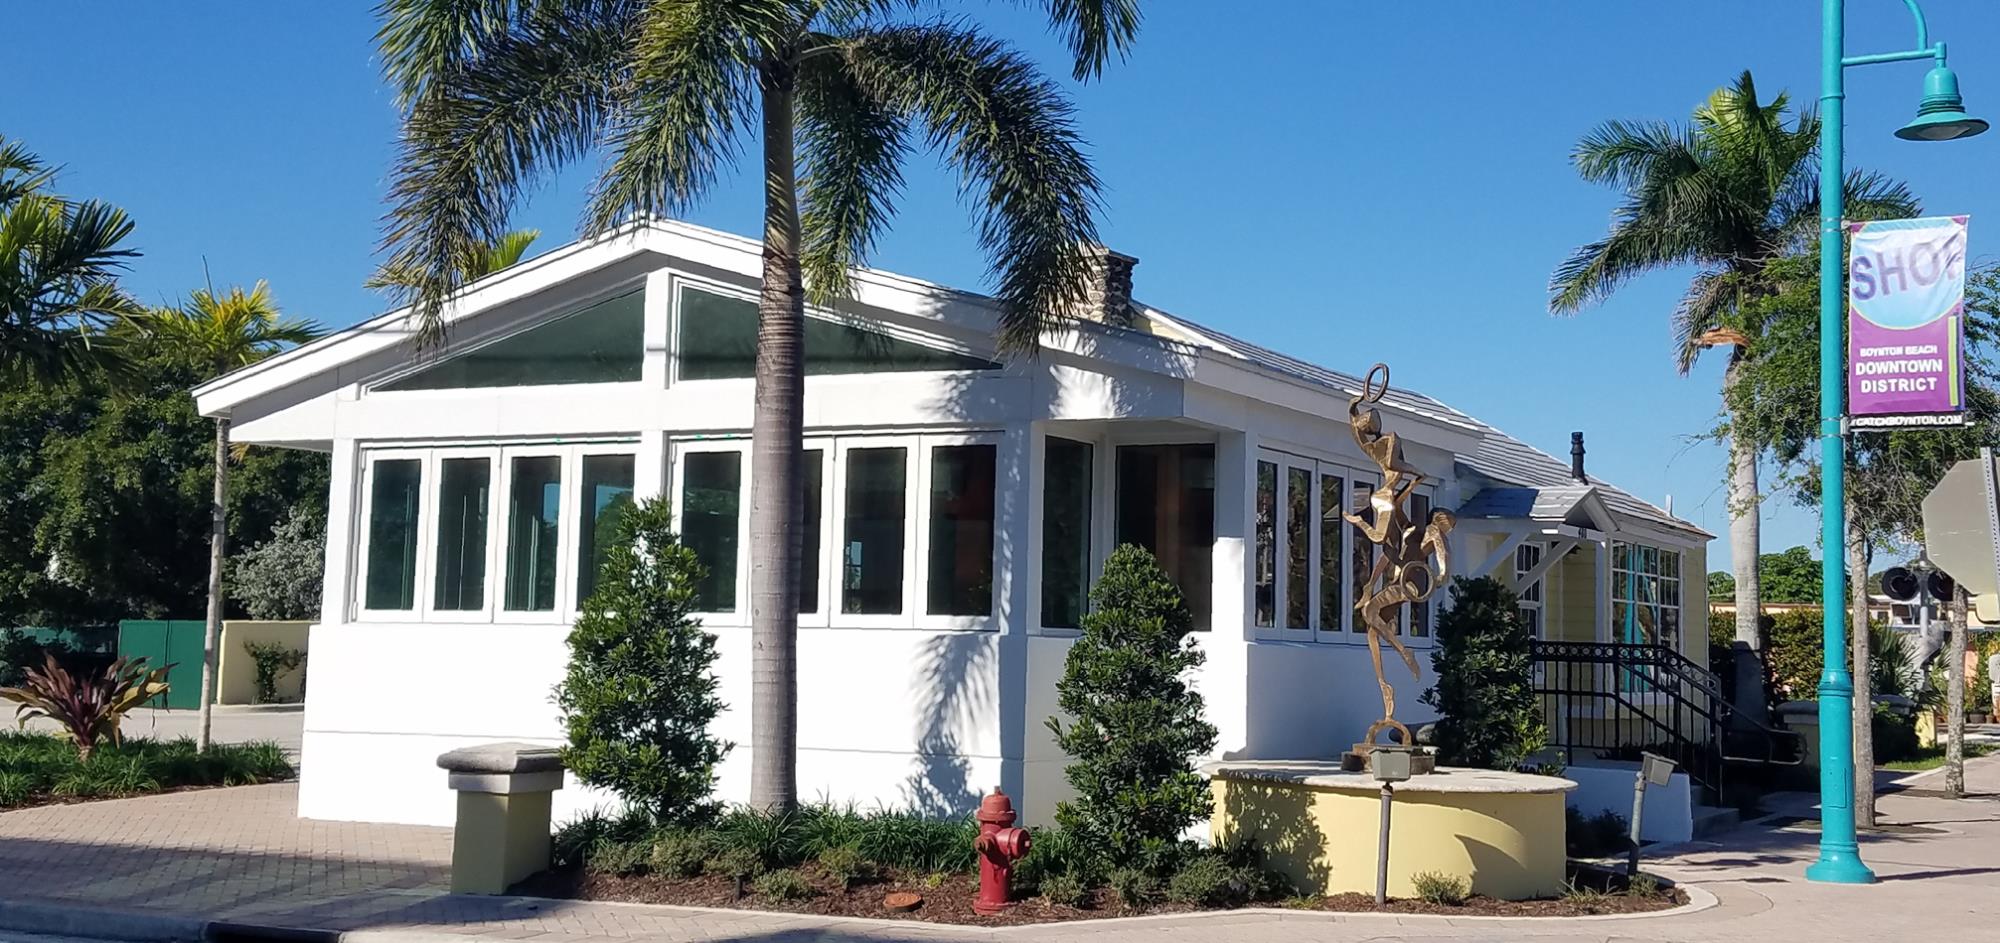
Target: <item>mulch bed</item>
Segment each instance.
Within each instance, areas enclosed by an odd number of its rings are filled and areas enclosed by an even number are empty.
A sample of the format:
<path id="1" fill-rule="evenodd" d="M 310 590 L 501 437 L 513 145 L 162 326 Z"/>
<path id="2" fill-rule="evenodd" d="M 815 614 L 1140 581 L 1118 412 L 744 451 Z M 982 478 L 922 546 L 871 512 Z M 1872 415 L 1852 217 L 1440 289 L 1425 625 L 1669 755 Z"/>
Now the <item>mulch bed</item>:
<path id="1" fill-rule="evenodd" d="M 544 897 L 770 911 L 996 927 L 1158 914 L 1189 913 L 1198 908 L 1164 903 L 1138 911 L 1123 909 L 1109 892 L 1100 890 L 1082 908 L 1056 905 L 1040 899 L 1023 900 L 1005 914 L 990 917 L 974 913 L 971 904 L 977 892 L 977 877 L 969 874 L 935 875 L 897 875 L 843 889 L 811 865 L 799 869 L 817 892 L 804 901 L 785 902 L 759 897 L 745 889 L 740 896 L 735 880 L 717 875 L 680 880 L 653 876 L 621 876 L 580 870 L 536 875 L 513 889 L 517 893 Z M 1511 902 L 1476 895 L 1457 907 L 1418 900 L 1391 900 L 1382 913 L 1460 916 L 1559 917 L 1659 911 L 1687 903 L 1686 893 L 1664 887 L 1657 896 L 1641 898 L 1622 894 Z M 1376 912 L 1372 896 L 1352 893 L 1324 898 L 1311 907 L 1306 899 L 1256 905 L 1339 912 Z M 883 909 L 884 896 L 901 890 L 921 895 L 924 903 L 912 913 L 895 913 Z"/>

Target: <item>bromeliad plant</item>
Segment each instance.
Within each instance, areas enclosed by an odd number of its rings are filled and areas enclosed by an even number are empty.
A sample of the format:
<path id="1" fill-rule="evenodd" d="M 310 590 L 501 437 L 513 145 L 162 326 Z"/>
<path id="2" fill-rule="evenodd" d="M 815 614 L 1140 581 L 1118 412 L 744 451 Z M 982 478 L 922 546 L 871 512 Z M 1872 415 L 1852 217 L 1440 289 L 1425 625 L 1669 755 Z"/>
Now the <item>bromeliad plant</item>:
<path id="1" fill-rule="evenodd" d="M 60 666 L 51 655 L 41 669 L 28 669 L 21 686 L 0 688 L 0 699 L 16 702 L 15 720 L 22 727 L 36 717 L 48 717 L 61 726 L 58 736 L 75 744 L 80 761 L 87 761 L 99 740 L 107 740 L 114 745 L 120 744 L 120 722 L 128 712 L 170 689 L 166 678 L 172 665 L 148 670 L 144 659 L 118 659 L 99 673 L 74 673 Z"/>

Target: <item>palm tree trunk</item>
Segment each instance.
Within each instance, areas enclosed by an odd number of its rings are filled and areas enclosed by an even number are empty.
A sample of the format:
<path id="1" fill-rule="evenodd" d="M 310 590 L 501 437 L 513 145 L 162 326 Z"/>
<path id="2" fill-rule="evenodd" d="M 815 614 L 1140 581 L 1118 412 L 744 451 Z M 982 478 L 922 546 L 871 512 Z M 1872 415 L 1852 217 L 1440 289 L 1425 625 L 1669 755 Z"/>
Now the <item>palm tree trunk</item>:
<path id="1" fill-rule="evenodd" d="M 1946 792 L 1953 797 L 1965 796 L 1964 762 L 1965 694 L 1966 678 L 1964 658 L 1967 649 L 1968 595 L 1962 588 L 1957 591 L 1951 618 L 1947 668 L 1947 701 L 1946 708 L 1947 730 L 1945 773 Z"/>
<path id="2" fill-rule="evenodd" d="M 211 743 L 212 709 L 214 700 L 223 609 L 222 575 L 225 556 L 227 479 L 230 421 L 227 416 L 215 418 L 216 431 L 210 541 L 210 569 L 207 590 L 207 607 L 202 674 L 198 708 L 199 717 L 197 748 L 205 751 Z"/>
<path id="3" fill-rule="evenodd" d="M 788 63 L 766 63 L 761 80 L 766 191 L 763 266 L 756 351 L 750 507 L 750 593 L 752 652 L 752 755 L 751 806 L 763 809 L 784 809 L 796 805 L 796 643 L 803 498 L 802 452 L 804 287 L 799 252 L 801 242 L 794 149 L 794 75 Z"/>
<path id="4" fill-rule="evenodd" d="M 1729 535 L 1735 582 L 1735 658 L 1734 701 L 1739 711 L 1760 720 L 1765 716 L 1760 621 L 1760 587 L 1758 558 L 1760 551 L 1760 506 L 1756 449 L 1744 444 L 1739 435 L 1732 434 L 1730 441 L 1731 472 L 1728 480 L 1727 499 L 1731 517 Z M 1741 346 L 1734 348 L 1724 379 L 1724 401 L 1729 402 L 1729 393 L 1740 379 L 1747 353 Z"/>
<path id="5" fill-rule="evenodd" d="M 1872 731 L 1872 703 L 1871 636 L 1867 596 L 1867 579 L 1871 550 L 1856 523 L 1852 506 L 1845 510 L 1848 579 L 1850 588 L 1850 643 L 1854 689 L 1852 742 L 1855 783 L 1853 804 L 1857 826 L 1873 828 L 1875 824 L 1874 753 Z"/>

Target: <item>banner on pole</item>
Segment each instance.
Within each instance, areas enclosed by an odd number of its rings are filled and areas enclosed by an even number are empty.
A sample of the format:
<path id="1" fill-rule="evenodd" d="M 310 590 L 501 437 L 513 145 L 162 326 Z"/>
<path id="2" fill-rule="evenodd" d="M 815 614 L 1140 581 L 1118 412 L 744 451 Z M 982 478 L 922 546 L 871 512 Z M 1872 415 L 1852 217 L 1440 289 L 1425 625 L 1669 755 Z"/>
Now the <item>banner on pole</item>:
<path id="1" fill-rule="evenodd" d="M 1851 222 L 1848 291 L 1848 392 L 1850 425 L 1857 428 L 1960 426 L 1964 422 L 1963 329 L 1968 216 Z"/>

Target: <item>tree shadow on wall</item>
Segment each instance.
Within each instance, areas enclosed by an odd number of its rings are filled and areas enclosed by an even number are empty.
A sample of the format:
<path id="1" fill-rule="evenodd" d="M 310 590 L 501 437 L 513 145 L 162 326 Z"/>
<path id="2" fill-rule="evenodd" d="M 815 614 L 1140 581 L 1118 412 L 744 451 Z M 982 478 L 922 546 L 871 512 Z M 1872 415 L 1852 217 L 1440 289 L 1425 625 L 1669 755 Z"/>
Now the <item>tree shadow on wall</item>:
<path id="1" fill-rule="evenodd" d="M 1228 825 L 1225 831 L 1215 837 L 1218 844 L 1229 847 L 1252 842 L 1270 869 L 1286 876 L 1300 893 L 1310 894 L 1325 886 L 1332 873 L 1326 855 L 1328 839 L 1313 816 L 1314 793 L 1309 790 L 1233 780 L 1226 788 L 1223 809 Z"/>
<path id="2" fill-rule="evenodd" d="M 913 811 L 931 817 L 961 817 L 976 809 L 982 790 L 994 784 L 972 783 L 963 731 L 975 729 L 994 713 L 998 638 L 990 633 L 947 633 L 927 639 L 918 656 L 918 673 L 914 681 L 925 691 L 918 732 L 918 754 L 902 789 L 904 803 Z"/>

